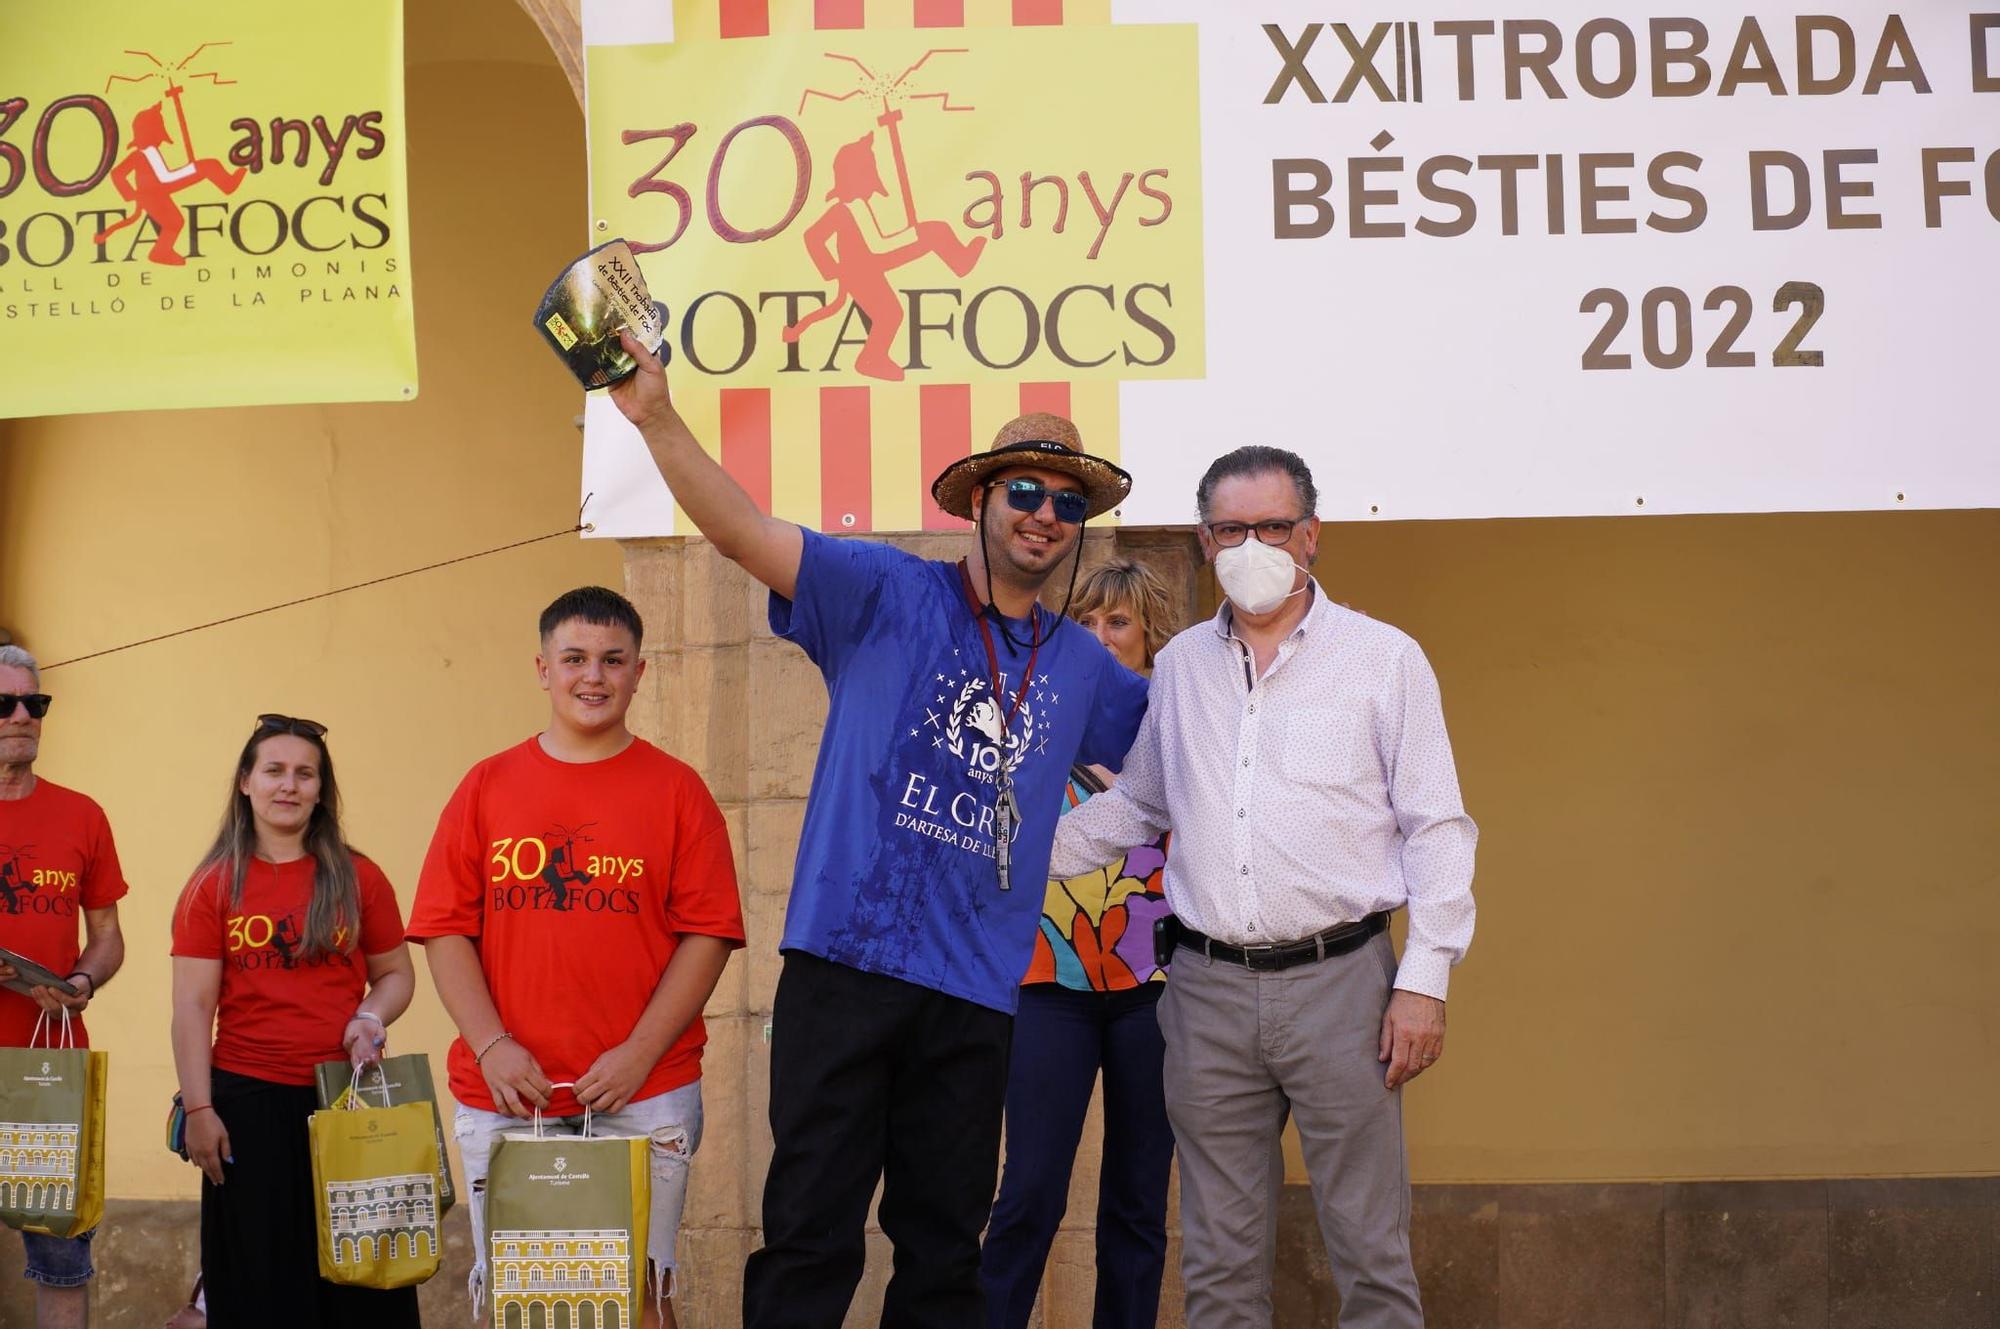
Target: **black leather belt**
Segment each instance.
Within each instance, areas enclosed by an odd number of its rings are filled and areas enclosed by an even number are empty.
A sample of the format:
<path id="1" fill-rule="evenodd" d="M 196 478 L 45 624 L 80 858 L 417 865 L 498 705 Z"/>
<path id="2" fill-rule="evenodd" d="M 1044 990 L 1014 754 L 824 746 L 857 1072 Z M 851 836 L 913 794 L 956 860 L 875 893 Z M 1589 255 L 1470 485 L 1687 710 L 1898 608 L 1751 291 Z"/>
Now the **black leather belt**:
<path id="1" fill-rule="evenodd" d="M 1357 922 L 1344 924 L 1298 941 L 1266 945 L 1238 946 L 1214 940 L 1182 924 L 1178 944 L 1207 958 L 1237 964 L 1254 971 L 1278 971 L 1346 954 L 1356 950 L 1388 927 L 1388 913 L 1378 911 Z"/>

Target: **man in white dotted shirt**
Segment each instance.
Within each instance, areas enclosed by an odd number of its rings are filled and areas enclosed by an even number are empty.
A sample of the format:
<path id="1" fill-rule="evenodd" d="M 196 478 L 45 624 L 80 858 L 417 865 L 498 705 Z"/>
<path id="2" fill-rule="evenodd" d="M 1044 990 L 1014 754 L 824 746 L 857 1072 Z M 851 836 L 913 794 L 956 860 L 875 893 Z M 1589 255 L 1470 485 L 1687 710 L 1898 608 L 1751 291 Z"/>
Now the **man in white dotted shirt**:
<path id="1" fill-rule="evenodd" d="M 1190 1329 L 1264 1329 L 1271 1324 L 1270 1234 L 1277 1199 L 1269 1155 L 1288 1114 L 1295 1117 L 1341 1303 L 1341 1329 L 1418 1329 L 1424 1322 L 1408 1245 L 1409 1187 L 1401 1120 L 1401 1087 L 1436 1063 L 1444 1041 L 1446 980 L 1472 939 L 1475 826 L 1463 809 L 1436 679 L 1419 646 L 1401 631 L 1330 602 L 1308 573 L 1319 540 L 1315 485 L 1302 459 L 1283 449 L 1245 446 L 1215 461 L 1198 485 L 1199 538 L 1229 600 L 1214 619 L 1182 631 L 1157 656 L 1149 709 L 1117 785 L 1059 819 L 1052 874 L 1083 871 L 1171 827 L 1176 837 L 1164 884 L 1178 946 L 1159 1016 L 1166 1042 L 1165 1093 L 1180 1156 L 1186 1319 Z M 1386 931 L 1389 913 L 1408 909 L 1408 942 L 1399 964 Z"/>

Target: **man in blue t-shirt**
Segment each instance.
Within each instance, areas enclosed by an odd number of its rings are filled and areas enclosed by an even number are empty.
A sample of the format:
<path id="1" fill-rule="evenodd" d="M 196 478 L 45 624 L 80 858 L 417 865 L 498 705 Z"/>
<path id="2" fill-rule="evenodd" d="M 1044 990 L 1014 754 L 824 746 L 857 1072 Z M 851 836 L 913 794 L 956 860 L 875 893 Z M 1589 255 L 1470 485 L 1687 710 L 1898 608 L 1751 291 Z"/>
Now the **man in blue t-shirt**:
<path id="1" fill-rule="evenodd" d="M 829 538 L 766 515 L 702 448 L 672 406 L 660 361 L 625 336 L 640 369 L 610 394 L 641 434 L 678 502 L 716 547 L 769 587 L 772 630 L 802 647 L 822 670 L 831 700 L 795 864 L 773 1019 L 770 1112 L 775 1147 L 763 1199 L 764 1244 L 745 1267 L 745 1329 L 826 1329 L 841 1324 L 864 1268 L 866 1210 L 879 1180 L 884 1187 L 878 1217 L 896 1252 L 881 1321 L 886 1325 L 962 1329 L 982 1322 L 978 1240 L 993 1198 L 1012 1017 L 1032 950 L 1057 815 L 1072 762 L 1120 765 L 1145 709 L 1146 687 L 1082 628 L 1036 603 L 1044 584 L 1081 554 L 1082 522 L 1119 504 L 1131 486 L 1124 470 L 1085 453 L 1070 421 L 1039 412 L 1010 421 L 989 451 L 956 461 L 932 485 L 940 509 L 976 523 L 963 559 L 928 562 L 881 544 Z"/>

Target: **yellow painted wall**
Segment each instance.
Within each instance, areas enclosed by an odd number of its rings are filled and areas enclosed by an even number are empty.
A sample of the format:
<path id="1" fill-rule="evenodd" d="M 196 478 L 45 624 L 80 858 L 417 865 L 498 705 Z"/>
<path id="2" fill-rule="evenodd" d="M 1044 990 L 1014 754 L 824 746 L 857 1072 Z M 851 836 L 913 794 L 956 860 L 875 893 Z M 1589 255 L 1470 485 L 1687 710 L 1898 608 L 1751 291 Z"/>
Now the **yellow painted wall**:
<path id="1" fill-rule="evenodd" d="M 2000 1173 L 2000 965 L 2000 511 L 1420 523 L 1331 529 L 1318 571 L 1340 598 L 1412 631 L 1437 664 L 1469 808 L 1481 825 L 1478 937 L 1452 984 L 1446 1061 L 1406 1097 L 1415 1178 L 1430 1181 Z"/>
<path id="2" fill-rule="evenodd" d="M 46 662 L 560 528 L 575 519 L 581 395 L 528 327 L 545 282 L 586 245 L 580 111 L 544 43 L 511 0 L 410 0 L 407 19 L 410 176 L 421 393 L 416 403 L 106 415 L 15 421 L 0 438 L 0 622 Z M 220 815 L 234 757 L 257 711 L 284 710 L 327 722 L 353 840 L 385 865 L 406 907 L 437 811 L 470 762 L 535 730 L 547 711 L 532 674 L 536 614 L 559 591 L 584 582 L 621 583 L 616 544 L 566 538 L 48 674 L 52 709 L 39 770 L 88 792 L 107 807 L 133 889 L 121 910 L 130 958 L 91 1012 L 94 1042 L 113 1053 L 108 1186 L 120 1198 L 193 1196 L 195 1173 L 161 1149 L 161 1122 L 174 1085 L 167 1039 L 169 908 Z M 420 961 L 418 1002 L 393 1032 L 392 1049 L 429 1049 L 440 1077 L 450 1027 Z"/>

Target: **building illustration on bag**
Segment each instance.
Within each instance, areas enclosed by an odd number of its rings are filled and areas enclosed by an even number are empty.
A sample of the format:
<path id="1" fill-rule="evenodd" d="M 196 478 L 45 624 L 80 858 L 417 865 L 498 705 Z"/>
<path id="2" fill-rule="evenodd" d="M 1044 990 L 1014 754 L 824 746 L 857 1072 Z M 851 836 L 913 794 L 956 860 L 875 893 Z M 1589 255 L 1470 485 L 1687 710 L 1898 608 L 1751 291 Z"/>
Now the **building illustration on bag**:
<path id="1" fill-rule="evenodd" d="M 629 1231 L 625 1229 L 582 1229 L 574 1230 L 513 1230 L 493 1232 L 488 1240 L 495 1329 L 530 1329 L 534 1326 L 568 1324 L 574 1329 L 628 1329 L 630 1322 Z"/>
<path id="2" fill-rule="evenodd" d="M 367 1259 L 376 1260 L 418 1255 L 420 1241 L 425 1255 L 438 1254 L 436 1176 L 426 1173 L 326 1183 L 324 1187 L 334 1265 L 339 1266 Z"/>
<path id="3" fill-rule="evenodd" d="M 67 1212 L 74 1208 L 80 1129 L 75 1123 L 0 1122 L 0 1207 L 45 1212 Z"/>

